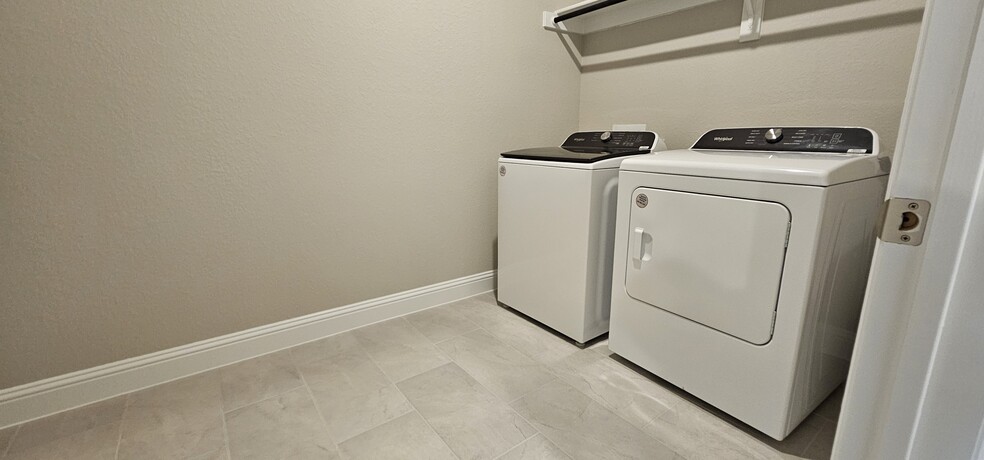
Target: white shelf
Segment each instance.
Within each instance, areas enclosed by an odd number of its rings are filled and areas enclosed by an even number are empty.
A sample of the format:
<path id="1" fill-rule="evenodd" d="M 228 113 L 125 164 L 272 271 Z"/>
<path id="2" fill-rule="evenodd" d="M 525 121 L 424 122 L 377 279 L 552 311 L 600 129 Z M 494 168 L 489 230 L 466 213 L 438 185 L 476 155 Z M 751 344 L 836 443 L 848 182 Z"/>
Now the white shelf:
<path id="1" fill-rule="evenodd" d="M 607 6 L 601 6 L 611 0 L 586 0 L 553 12 L 545 11 L 542 18 L 544 28 L 559 33 L 581 35 L 614 28 L 710 3 L 716 2 L 721 0 L 627 0 Z M 744 4 L 740 25 L 739 41 L 744 42 L 760 38 L 764 0 L 743 0 Z M 563 21 L 555 22 L 556 17 L 581 11 L 590 11 Z M 591 11 L 600 6 L 601 8 Z"/>

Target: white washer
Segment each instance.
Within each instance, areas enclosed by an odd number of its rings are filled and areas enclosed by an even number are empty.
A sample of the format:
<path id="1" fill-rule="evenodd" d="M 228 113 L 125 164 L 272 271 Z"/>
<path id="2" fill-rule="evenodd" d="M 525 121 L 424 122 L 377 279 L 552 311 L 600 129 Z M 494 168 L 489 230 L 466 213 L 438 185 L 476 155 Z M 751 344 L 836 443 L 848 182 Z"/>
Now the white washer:
<path id="1" fill-rule="evenodd" d="M 709 131 L 691 149 L 667 151 L 653 157 L 628 159 L 621 164 L 614 266 L 609 349 L 776 439 L 782 440 L 846 378 L 889 171 L 889 158 L 879 156 L 877 134 L 865 128 L 742 128 Z"/>
<path id="2" fill-rule="evenodd" d="M 654 132 L 574 132 L 561 147 L 537 148 L 503 153 L 499 161 L 497 295 L 500 302 L 531 317 L 582 344 L 608 331 L 611 291 L 611 277 L 616 199 L 619 164 L 627 157 L 666 149 L 663 141 Z"/>

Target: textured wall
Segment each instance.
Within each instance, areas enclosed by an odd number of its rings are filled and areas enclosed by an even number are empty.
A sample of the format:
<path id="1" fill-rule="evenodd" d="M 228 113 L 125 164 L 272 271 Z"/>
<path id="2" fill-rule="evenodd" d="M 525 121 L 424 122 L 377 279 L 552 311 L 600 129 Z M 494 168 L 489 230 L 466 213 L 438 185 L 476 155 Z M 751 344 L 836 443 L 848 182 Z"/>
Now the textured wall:
<path id="1" fill-rule="evenodd" d="M 540 11 L 569 4 L 572 0 L 354 2 L 164 1 L 93 0 L 89 2 L 6 0 L 0 2 L 0 389 L 492 268 L 495 231 L 495 157 L 501 150 L 556 143 L 578 125 L 587 130 L 616 123 L 644 122 L 668 138 L 670 147 L 685 147 L 706 129 L 723 126 L 771 124 L 857 124 L 876 128 L 888 149 L 894 141 L 919 26 L 922 0 L 862 0 L 768 1 L 763 40 L 741 45 L 736 40 L 741 0 L 728 0 L 590 36 L 576 42 L 585 58 L 581 77 L 557 36 L 540 29 Z"/>
<path id="2" fill-rule="evenodd" d="M 576 128 L 579 74 L 557 37 L 540 29 L 540 12 L 563 2 L 450 0 L 388 1 L 102 1 L 6 0 L 0 3 L 0 389 L 366 299 L 492 269 L 495 232 L 495 158 L 501 150 L 556 143 Z"/>
<path id="3" fill-rule="evenodd" d="M 920 26 L 923 0 L 833 0 L 787 1 L 767 0 L 762 40 L 739 44 L 737 24 L 743 7 L 740 0 L 726 0 L 613 30 L 588 35 L 580 45 L 586 63 L 581 86 L 580 126 L 584 129 L 603 127 L 616 123 L 646 123 L 665 137 L 670 148 L 688 148 L 705 130 L 722 127 L 769 125 L 854 125 L 871 127 L 880 134 L 883 149 L 893 149 Z"/>

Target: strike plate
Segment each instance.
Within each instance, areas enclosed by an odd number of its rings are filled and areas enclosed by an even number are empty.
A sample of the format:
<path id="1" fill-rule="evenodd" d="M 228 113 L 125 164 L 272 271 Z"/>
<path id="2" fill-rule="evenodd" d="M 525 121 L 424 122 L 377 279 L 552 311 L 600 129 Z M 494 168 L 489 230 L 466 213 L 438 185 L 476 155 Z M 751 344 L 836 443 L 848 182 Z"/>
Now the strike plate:
<path id="1" fill-rule="evenodd" d="M 886 201 L 881 232 L 879 238 L 886 242 L 917 246 L 922 242 L 929 215 L 931 205 L 928 201 L 923 200 L 894 197 Z"/>

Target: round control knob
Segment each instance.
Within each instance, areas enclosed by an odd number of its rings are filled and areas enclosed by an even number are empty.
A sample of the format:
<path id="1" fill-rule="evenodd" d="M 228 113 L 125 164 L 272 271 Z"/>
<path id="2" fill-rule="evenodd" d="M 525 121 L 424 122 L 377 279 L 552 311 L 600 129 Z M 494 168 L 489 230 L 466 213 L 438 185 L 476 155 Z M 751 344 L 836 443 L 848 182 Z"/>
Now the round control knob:
<path id="1" fill-rule="evenodd" d="M 764 137 L 768 143 L 774 143 L 778 142 L 782 139 L 783 135 L 781 128 L 771 128 L 766 131 Z"/>
<path id="2" fill-rule="evenodd" d="M 607 142 L 611 139 L 612 135 L 610 131 L 606 131 L 602 133 L 601 132 L 600 139 L 602 142 Z"/>

